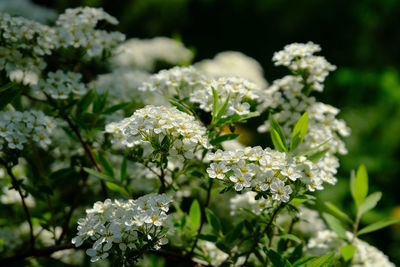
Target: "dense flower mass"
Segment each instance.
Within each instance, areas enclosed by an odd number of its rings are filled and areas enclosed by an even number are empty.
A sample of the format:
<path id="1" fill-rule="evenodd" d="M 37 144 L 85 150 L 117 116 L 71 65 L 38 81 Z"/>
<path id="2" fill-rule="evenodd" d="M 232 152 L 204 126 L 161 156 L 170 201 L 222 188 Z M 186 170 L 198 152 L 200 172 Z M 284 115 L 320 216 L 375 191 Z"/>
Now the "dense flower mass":
<path id="1" fill-rule="evenodd" d="M 62 70 L 58 70 L 55 72 L 49 72 L 46 80 L 39 80 L 37 85 L 32 86 L 32 89 L 37 93 L 41 92 L 46 94 L 50 96 L 51 98 L 56 99 L 66 99 L 71 95 L 69 94 L 81 95 L 85 94 L 87 90 L 85 84 L 81 82 L 81 77 L 82 77 L 81 73 L 71 72 L 63 72 Z"/>
<path id="2" fill-rule="evenodd" d="M 167 214 L 172 198 L 164 194 L 149 194 L 134 200 L 113 200 L 108 199 L 103 202 L 96 202 L 92 209 L 86 210 L 87 216 L 78 220 L 78 235 L 72 239 L 72 243 L 78 247 L 82 245 L 85 240 L 90 240 L 94 242 L 92 248 L 85 251 L 91 257 L 91 261 L 94 262 L 106 258 L 111 250 L 118 250 L 123 254 L 130 250 L 139 249 L 145 244 L 151 249 L 159 249 L 160 245 L 164 244 L 168 241 L 162 236 L 158 236 L 167 219 Z"/>
<path id="3" fill-rule="evenodd" d="M 128 147 L 131 147 L 145 143 L 162 142 L 166 136 L 172 146 L 170 153 L 171 155 L 182 156 L 189 158 L 193 158 L 196 149 L 198 145 L 205 147 L 209 147 L 208 141 L 205 136 L 206 128 L 192 116 L 178 110 L 174 107 L 150 106 L 146 106 L 145 108 L 137 110 L 132 116 L 116 123 L 111 123 L 106 126 L 106 132 L 112 133 L 114 137 L 113 142 L 122 144 Z"/>
<path id="4" fill-rule="evenodd" d="M 166 63 L 172 65 L 180 65 L 190 63 L 194 54 L 181 43 L 172 39 L 164 37 L 157 37 L 152 39 L 135 39 L 137 38 L 130 39 L 120 45 L 115 53 L 113 60 L 114 65 L 118 67 L 128 67 L 148 71 L 154 71 L 158 63 Z"/>
<path id="5" fill-rule="evenodd" d="M 295 43 L 285 46 L 284 49 L 274 54 L 273 59 L 276 65 L 282 65 L 287 67 L 293 72 L 297 74 L 302 76 L 305 80 L 306 84 L 312 86 L 313 90 L 319 91 L 323 90 L 323 83 L 329 72 L 334 70 L 337 68 L 335 66 L 330 64 L 323 56 L 318 56 L 312 55 L 321 50 L 320 46 L 310 42 L 306 44 Z"/>
<path id="6" fill-rule="evenodd" d="M 125 39 L 124 35 L 118 32 L 108 32 L 104 30 L 95 29 L 97 25 L 104 21 L 111 24 L 117 24 L 118 22 L 115 18 L 105 12 L 101 8 L 79 7 L 81 8 L 67 9 L 64 14 L 61 14 L 56 22 L 57 27 L 56 38 L 56 44 L 58 48 L 63 47 L 68 47 L 81 48 L 85 49 L 88 58 L 97 57 L 101 56 L 104 50 L 112 50 L 116 48 L 118 44 Z"/>
<path id="7" fill-rule="evenodd" d="M 207 170 L 210 178 L 216 178 L 233 184 L 236 191 L 241 191 L 246 188 L 250 188 L 258 192 L 263 191 L 269 192 L 273 200 L 279 200 L 284 202 L 288 202 L 293 191 L 292 187 L 293 182 L 299 180 L 304 183 L 308 190 L 313 191 L 323 189 L 322 182 L 331 182 L 327 177 L 326 173 L 313 163 L 304 157 L 292 157 L 285 153 L 272 150 L 269 148 L 263 150 L 261 147 L 246 147 L 244 150 L 240 149 L 233 151 L 224 151 L 218 150 L 217 152 L 208 154 L 208 159 L 214 161 Z"/>
<path id="8" fill-rule="evenodd" d="M 387 267 L 394 267 L 395 265 L 389 261 L 388 257 L 376 248 L 361 240 L 356 237 L 353 244 L 356 248 L 352 261 L 352 266 L 359 267 L 370 267 L 374 266 Z M 307 253 L 314 256 L 315 255 L 320 256 L 333 252 L 340 254 L 340 248 L 346 244 L 342 239 L 340 239 L 336 233 L 330 230 L 325 230 L 317 232 L 314 238 L 310 239 L 307 245 Z M 347 236 L 351 239 L 353 235 L 349 232 L 347 232 Z"/>
<path id="9" fill-rule="evenodd" d="M 53 128 L 55 127 L 54 122 L 50 117 L 44 115 L 42 111 L 32 111 L 34 110 L 22 112 L 16 111 L 6 111 L 0 112 L 0 151 L 6 148 L 11 149 L 23 150 L 24 146 L 30 139 L 45 149 L 51 142 L 50 135 Z"/>

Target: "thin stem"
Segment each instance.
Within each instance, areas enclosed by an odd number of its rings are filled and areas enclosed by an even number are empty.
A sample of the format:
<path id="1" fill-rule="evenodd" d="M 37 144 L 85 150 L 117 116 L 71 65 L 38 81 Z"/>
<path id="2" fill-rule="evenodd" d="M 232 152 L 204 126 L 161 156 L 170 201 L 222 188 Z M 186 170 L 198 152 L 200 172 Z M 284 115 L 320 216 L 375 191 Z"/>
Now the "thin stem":
<path id="1" fill-rule="evenodd" d="M 9 166 L 6 162 L 1 159 L 0 158 L 0 163 L 5 167 L 8 174 L 11 177 L 13 186 L 18 192 L 21 198 L 22 203 L 25 214 L 29 225 L 30 231 L 30 243 L 31 249 L 33 252 L 34 248 L 34 239 L 35 241 L 33 226 L 29 210 L 26 204 L 24 195 L 20 187 L 17 179 L 12 172 L 12 167 Z"/>
<path id="2" fill-rule="evenodd" d="M 354 239 L 355 240 L 359 225 L 360 219 L 359 213 L 358 211 L 358 207 L 357 209 L 356 218 L 355 222 L 353 226 L 353 236 L 351 242 L 352 243 L 354 243 Z"/>
<path id="3" fill-rule="evenodd" d="M 288 230 L 288 234 L 291 234 L 293 230 L 294 226 L 298 221 L 299 219 L 298 217 L 294 217 L 293 219 L 292 217 L 292 220 Z M 286 239 L 283 247 L 283 251 L 286 251 L 287 247 L 289 243 L 289 239 Z"/>
<path id="4" fill-rule="evenodd" d="M 213 183 L 213 179 L 209 179 L 209 187 L 208 187 L 206 200 L 203 209 L 203 213 L 201 217 L 201 220 L 200 225 L 197 232 L 197 236 L 193 244 L 189 253 L 188 254 L 188 255 L 190 258 L 193 253 L 195 248 L 196 248 L 198 240 L 199 240 L 199 236 L 201 233 L 203 226 L 205 222 L 205 210 L 208 206 L 210 201 L 211 195 L 211 191 Z"/>
<path id="5" fill-rule="evenodd" d="M 283 208 L 285 204 L 282 201 L 279 206 L 276 208 L 271 217 L 268 223 L 260 235 L 257 235 L 255 241 L 252 246 L 250 250 L 246 256 L 245 262 L 243 264 L 244 266 L 248 262 L 250 255 L 253 253 L 257 246 L 260 240 L 267 232 L 270 228 L 274 220 L 281 208 Z"/>

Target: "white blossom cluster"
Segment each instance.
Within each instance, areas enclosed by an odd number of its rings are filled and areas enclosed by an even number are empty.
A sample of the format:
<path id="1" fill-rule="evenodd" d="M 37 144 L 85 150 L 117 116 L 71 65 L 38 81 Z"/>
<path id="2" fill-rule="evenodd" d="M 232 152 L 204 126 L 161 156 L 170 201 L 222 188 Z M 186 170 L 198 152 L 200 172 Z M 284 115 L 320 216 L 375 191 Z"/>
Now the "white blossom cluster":
<path id="1" fill-rule="evenodd" d="M 232 76 L 239 77 L 246 79 L 254 83 L 261 88 L 267 88 L 267 83 L 265 79 L 262 67 L 255 59 L 251 58 L 240 52 L 234 51 L 225 51 L 217 54 L 213 59 L 210 59 L 203 60 L 195 64 L 194 66 L 201 71 L 206 75 L 213 78 L 228 77 Z"/>
<path id="2" fill-rule="evenodd" d="M 125 146 L 131 147 L 145 143 L 153 142 L 153 140 L 160 142 L 167 136 L 171 139 L 172 148 L 169 152 L 171 156 L 190 158 L 194 158 L 194 153 L 198 145 L 209 148 L 208 140 L 205 136 L 206 132 L 206 128 L 199 123 L 194 117 L 178 110 L 174 107 L 153 106 L 149 105 L 136 111 L 131 117 L 126 118 L 119 122 L 106 125 L 106 132 L 113 134 L 113 143 L 120 143 Z"/>
<path id="3" fill-rule="evenodd" d="M 55 10 L 48 8 L 44 6 L 38 5 L 33 2 L 29 0 L 2 0 L 0 3 L 0 12 L 8 13 L 16 16 L 20 16 L 37 21 L 41 23 L 47 23 L 55 21 L 57 17 L 57 13 Z"/>
<path id="4" fill-rule="evenodd" d="M 257 200 L 255 198 L 257 194 L 256 192 L 251 191 L 247 191 L 241 194 L 238 194 L 230 199 L 230 215 L 233 216 L 237 216 L 241 214 L 243 214 L 247 215 L 247 214 L 244 210 L 246 209 L 257 215 L 260 215 L 265 208 L 270 207 L 272 203 L 267 199 L 261 198 Z"/>
<path id="5" fill-rule="evenodd" d="M 275 63 L 275 65 L 282 65 L 288 67 L 293 73 L 300 74 L 304 78 L 306 83 L 312 86 L 313 90 L 319 91 L 323 90 L 323 83 L 329 72 L 334 70 L 337 68 L 328 62 L 325 58 L 321 56 L 316 56 L 312 54 L 321 51 L 320 46 L 315 44 L 311 42 L 306 43 L 308 44 L 296 43 L 290 44 L 285 46 L 283 50 L 274 53 L 273 60 Z"/>
<path id="6" fill-rule="evenodd" d="M 61 70 L 57 70 L 56 72 L 49 72 L 46 79 L 41 79 L 37 84 L 31 87 L 35 93 L 44 93 L 48 95 L 54 99 L 67 99 L 70 94 L 82 95 L 86 93 L 87 89 L 84 83 L 80 82 L 82 77 L 81 73 L 73 72 L 65 72 Z"/>
<path id="7" fill-rule="evenodd" d="M 128 67 L 148 71 L 154 71 L 158 62 L 164 62 L 173 65 L 184 65 L 190 63 L 193 57 L 193 53 L 182 44 L 182 43 L 172 39 L 164 37 L 157 37 L 152 39 L 138 39 L 134 38 L 128 40 L 119 46 L 115 53 L 113 60 L 114 65 L 118 67 Z"/>
<path id="8" fill-rule="evenodd" d="M 47 116 L 41 111 L 36 111 L 32 110 L 23 112 L 15 111 L 4 111 L 0 112 L 0 151 L 6 148 L 22 150 L 27 142 L 31 140 L 39 144 L 42 148 L 46 148 L 51 143 L 50 134 L 53 128 L 55 127 L 54 122 L 51 118 Z"/>
<path id="9" fill-rule="evenodd" d="M 246 188 L 250 188 L 255 191 L 268 191 L 271 195 L 273 200 L 279 200 L 284 202 L 288 202 L 290 198 L 290 194 L 293 192 L 291 184 L 297 180 L 299 180 L 304 183 L 308 190 L 312 191 L 323 189 L 322 182 L 330 182 L 326 173 L 304 157 L 292 157 L 285 153 L 276 151 L 269 148 L 263 149 L 260 147 L 246 147 L 244 150 L 240 149 L 233 151 L 223 151 L 219 150 L 214 153 L 208 153 L 207 158 L 213 162 L 207 170 L 209 177 L 223 180 L 229 183 L 233 183 L 236 191 L 241 191 Z"/>
<path id="10" fill-rule="evenodd" d="M 344 143 L 341 138 L 346 137 L 350 135 L 350 130 L 344 121 L 335 117 L 339 112 L 339 110 L 331 106 L 320 102 L 316 102 L 315 98 L 307 96 L 302 93 L 304 86 L 301 81 L 302 77 L 290 75 L 276 81 L 267 89 L 272 97 L 263 102 L 269 104 L 267 105 L 277 111 L 273 116 L 280 124 L 288 142 L 290 142 L 292 132 L 295 125 L 298 120 L 304 112 L 308 112 L 309 123 L 308 124 L 308 130 L 302 143 L 296 150 L 302 152 L 308 149 L 320 146 L 317 151 L 328 150 L 324 157 L 318 163 L 319 167 L 325 171 L 330 177 L 331 183 L 335 183 L 336 179 L 334 176 L 339 166 L 338 159 L 333 155 L 337 153 L 346 154 L 347 150 Z M 269 119 L 257 129 L 261 132 L 265 132 L 269 130 L 270 124 Z"/>
<path id="11" fill-rule="evenodd" d="M 40 73 L 46 66 L 46 64 L 42 58 L 42 56 L 51 54 L 51 51 L 55 46 L 53 38 L 54 34 L 54 29 L 36 22 L 20 17 L 12 17 L 8 14 L 4 13 L 0 13 L 0 70 L 5 70 L 10 80 L 28 85 L 37 83 Z"/>
<path id="12" fill-rule="evenodd" d="M 200 72 L 190 65 L 189 67 L 174 67 L 170 69 L 166 70 L 162 70 L 158 73 L 154 74 L 150 77 L 149 81 L 143 83 L 143 84 L 139 89 L 145 92 L 157 92 L 163 95 L 167 98 L 172 98 L 183 99 L 188 97 L 194 92 L 200 90 L 204 87 L 207 82 L 206 77 Z"/>
<path id="13" fill-rule="evenodd" d="M 114 50 L 118 45 L 121 42 L 125 39 L 124 35 L 118 32 L 108 32 L 104 30 L 95 29 L 97 25 L 104 21 L 111 24 L 118 24 L 118 20 L 105 12 L 104 12 L 102 8 L 79 7 L 72 9 L 67 9 L 65 13 L 61 14 L 56 22 L 57 27 L 56 38 L 56 43 L 57 47 L 67 47 L 82 48 L 86 50 L 86 54 L 89 58 L 101 56 L 104 50 Z"/>
<path id="14" fill-rule="evenodd" d="M 7 227 L 3 227 L 1 228 L 0 229 L 0 253 L 2 254 L 6 254 L 7 251 L 11 251 L 15 249 L 22 244 L 22 240 L 16 237 L 15 233 L 14 232 L 11 228 Z"/>
<path id="15" fill-rule="evenodd" d="M 395 265 L 389 261 L 388 257 L 376 248 L 361 240 L 356 237 L 353 244 L 356 248 L 356 250 L 353 257 L 351 266 L 360 267 L 371 267 L 375 266 L 384 267 L 394 267 Z M 306 251 L 308 255 L 317 256 L 322 256 L 332 252 L 339 254 L 340 252 L 340 248 L 346 244 L 336 233 L 330 230 L 324 230 L 318 232 L 315 237 L 310 239 L 307 245 L 307 249 Z M 347 231 L 347 235 L 351 240 L 352 234 Z"/>
<path id="16" fill-rule="evenodd" d="M 219 98 L 218 103 L 220 108 L 229 96 L 229 99 L 226 112 L 222 117 L 230 116 L 234 114 L 243 115 L 251 113 L 249 101 L 257 101 L 265 96 L 265 90 L 261 89 L 255 84 L 239 77 L 223 77 L 212 81 L 208 84 L 193 92 L 190 97 L 191 102 L 200 104 L 200 108 L 208 112 L 211 112 L 213 107 L 213 99 L 212 88 L 214 88 L 218 94 Z"/>
<path id="17" fill-rule="evenodd" d="M 114 244 L 114 249 L 118 249 L 122 252 L 137 249 L 140 244 L 137 243 L 140 234 L 145 236 L 145 241 L 149 242 L 155 242 L 151 249 L 159 249 L 161 245 L 167 242 L 166 238 L 161 237 L 157 240 L 153 240 L 161 230 L 168 216 L 167 215 L 172 198 L 164 194 L 149 194 L 134 200 L 113 200 L 108 199 L 103 202 L 96 202 L 92 209 L 86 209 L 87 216 L 78 220 L 78 235 L 72 239 L 72 243 L 78 248 L 86 240 L 90 240 L 94 242 L 92 247 L 85 252 L 91 257 L 91 261 L 94 262 L 107 257 Z"/>

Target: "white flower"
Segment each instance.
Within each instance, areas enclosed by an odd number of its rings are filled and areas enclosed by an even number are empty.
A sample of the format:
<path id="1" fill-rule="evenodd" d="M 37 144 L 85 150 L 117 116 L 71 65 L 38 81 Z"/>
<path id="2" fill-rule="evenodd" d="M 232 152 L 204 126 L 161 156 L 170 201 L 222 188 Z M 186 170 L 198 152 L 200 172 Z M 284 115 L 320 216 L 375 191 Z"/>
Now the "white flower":
<path id="1" fill-rule="evenodd" d="M 227 167 L 224 162 L 219 162 L 221 163 L 212 163 L 208 169 L 206 170 L 210 178 L 224 179 L 225 175 L 225 173 L 229 171 L 231 167 Z"/>
<path id="2" fill-rule="evenodd" d="M 283 202 L 288 202 L 290 198 L 290 194 L 292 193 L 292 190 L 290 186 L 285 184 L 284 182 L 277 178 L 274 178 L 270 186 L 270 189 L 273 195 L 272 196 L 273 199 L 275 200 L 279 200 Z"/>

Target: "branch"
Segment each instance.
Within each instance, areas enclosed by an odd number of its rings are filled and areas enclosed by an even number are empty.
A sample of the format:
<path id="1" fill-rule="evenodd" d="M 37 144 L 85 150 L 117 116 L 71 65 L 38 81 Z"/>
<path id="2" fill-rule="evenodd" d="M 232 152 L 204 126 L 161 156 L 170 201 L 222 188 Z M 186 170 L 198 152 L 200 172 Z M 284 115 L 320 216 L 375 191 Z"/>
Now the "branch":
<path id="1" fill-rule="evenodd" d="M 24 199 L 24 195 L 18 183 L 18 181 L 17 179 L 12 172 L 12 167 L 9 166 L 6 162 L 1 159 L 0 158 L 0 163 L 5 167 L 8 174 L 11 178 L 12 179 L 12 183 L 14 187 L 18 192 L 21 198 L 22 203 L 25 214 L 29 225 L 30 231 L 30 242 L 31 250 L 34 250 L 34 234 L 33 227 L 29 210 Z"/>
<path id="2" fill-rule="evenodd" d="M 262 235 L 257 235 L 255 241 L 252 246 L 250 250 L 246 256 L 245 263 L 244 261 L 243 265 L 246 265 L 248 261 L 251 254 L 253 253 L 257 246 L 260 240 L 267 232 L 271 226 L 280 209 L 285 205 L 282 201 L 279 206 L 276 208 L 271 217 L 268 223 L 261 234 Z"/>

